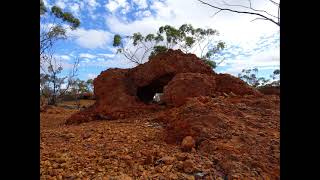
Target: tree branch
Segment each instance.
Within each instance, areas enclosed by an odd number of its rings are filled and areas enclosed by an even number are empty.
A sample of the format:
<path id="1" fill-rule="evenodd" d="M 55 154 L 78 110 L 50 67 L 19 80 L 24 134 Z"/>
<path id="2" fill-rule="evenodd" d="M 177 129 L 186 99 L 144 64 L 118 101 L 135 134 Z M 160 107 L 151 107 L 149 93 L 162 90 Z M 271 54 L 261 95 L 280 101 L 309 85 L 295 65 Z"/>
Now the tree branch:
<path id="1" fill-rule="evenodd" d="M 262 12 L 268 14 L 270 16 L 274 17 L 275 18 L 279 18 L 271 14 L 264 10 L 262 10 L 254 9 L 251 4 L 251 0 L 249 0 L 250 5 L 249 6 L 249 7 L 241 5 L 236 5 L 228 4 L 227 2 L 223 1 L 224 3 L 224 5 L 236 7 L 240 7 L 252 10 L 258 12 Z"/>
<path id="2" fill-rule="evenodd" d="M 244 11 L 240 11 L 227 8 L 223 8 L 212 5 L 201 0 L 197 0 L 200 2 L 203 4 L 204 4 L 219 10 L 222 11 L 226 11 L 242 14 L 249 14 L 259 16 L 279 26 L 280 26 L 280 23 L 279 23 L 268 17 L 267 17 L 264 15 L 254 12 Z"/>
<path id="3" fill-rule="evenodd" d="M 269 0 L 269 1 L 278 6 L 280 6 L 280 2 L 278 3 L 274 2 L 273 0 Z"/>

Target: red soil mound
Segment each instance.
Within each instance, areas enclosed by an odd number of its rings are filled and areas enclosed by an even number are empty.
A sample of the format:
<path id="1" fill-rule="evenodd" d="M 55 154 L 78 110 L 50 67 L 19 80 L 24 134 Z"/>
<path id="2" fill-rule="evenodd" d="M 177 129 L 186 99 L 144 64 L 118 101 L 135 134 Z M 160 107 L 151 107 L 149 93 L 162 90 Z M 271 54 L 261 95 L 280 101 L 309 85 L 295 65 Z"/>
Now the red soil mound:
<path id="1" fill-rule="evenodd" d="M 168 110 L 160 114 L 157 120 L 164 122 L 167 126 L 166 141 L 169 143 L 181 143 L 184 137 L 191 136 L 196 140 L 196 144 L 198 151 L 215 155 L 225 173 L 230 175 L 234 174 L 243 173 L 249 175 L 253 166 L 260 169 L 262 175 L 267 175 L 273 179 L 279 176 L 279 132 L 280 128 L 279 115 L 279 96 L 264 97 L 248 96 L 245 97 L 236 96 L 227 98 L 223 97 L 214 98 L 210 97 L 199 97 L 191 98 L 182 106 Z"/>

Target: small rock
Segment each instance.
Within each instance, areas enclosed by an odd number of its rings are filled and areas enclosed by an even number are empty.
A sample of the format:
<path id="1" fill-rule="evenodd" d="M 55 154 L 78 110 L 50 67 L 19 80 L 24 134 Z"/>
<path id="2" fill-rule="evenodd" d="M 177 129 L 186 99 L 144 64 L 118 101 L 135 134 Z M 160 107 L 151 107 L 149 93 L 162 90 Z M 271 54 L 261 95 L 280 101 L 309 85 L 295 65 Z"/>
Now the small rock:
<path id="1" fill-rule="evenodd" d="M 195 180 L 195 177 L 193 175 L 183 174 L 183 178 L 187 180 Z"/>
<path id="2" fill-rule="evenodd" d="M 165 163 L 163 164 L 170 165 L 176 160 L 174 157 L 168 156 L 166 156 L 160 159 Z"/>
<path id="3" fill-rule="evenodd" d="M 204 177 L 206 174 L 202 172 L 198 172 L 194 174 L 195 178 L 197 179 L 201 178 L 200 179 Z"/>
<path id="4" fill-rule="evenodd" d="M 155 171 L 159 173 L 163 173 L 163 171 L 161 167 L 160 166 L 156 166 L 155 169 Z"/>
<path id="5" fill-rule="evenodd" d="M 182 161 L 186 160 L 187 158 L 187 154 L 185 153 L 180 153 L 176 154 L 176 156 L 177 160 Z"/>
<path id="6" fill-rule="evenodd" d="M 225 97 L 229 97 L 229 95 L 227 93 L 223 92 L 223 94 Z"/>
<path id="7" fill-rule="evenodd" d="M 139 171 L 143 172 L 145 170 L 142 165 L 139 165 L 138 168 Z"/>
<path id="8" fill-rule="evenodd" d="M 238 95 L 234 94 L 232 91 L 228 94 L 233 97 L 237 96 Z"/>
<path id="9" fill-rule="evenodd" d="M 193 137 L 189 136 L 186 136 L 183 140 L 181 144 L 183 152 L 184 151 L 191 151 L 191 149 L 195 147 L 195 139 L 194 141 Z"/>
<path id="10" fill-rule="evenodd" d="M 172 180 L 177 180 L 179 178 L 178 175 L 177 175 L 173 173 L 169 173 L 168 176 L 169 179 Z"/>
<path id="11" fill-rule="evenodd" d="M 75 138 L 75 135 L 72 133 L 69 133 L 65 134 L 60 134 L 60 138 L 61 137 L 66 139 Z"/>
<path id="12" fill-rule="evenodd" d="M 185 173 L 189 173 L 190 174 L 191 172 L 192 174 L 195 168 L 194 162 L 191 160 L 186 160 L 183 164 L 183 169 Z"/>
<path id="13" fill-rule="evenodd" d="M 125 174 L 123 174 L 121 175 L 116 177 L 117 180 L 133 180 L 131 177 Z"/>
<path id="14" fill-rule="evenodd" d="M 144 163 L 144 164 L 148 165 L 146 164 L 153 164 L 154 162 L 154 156 L 150 155 L 148 155 L 145 160 Z"/>
<path id="15" fill-rule="evenodd" d="M 183 170 L 183 162 L 182 161 L 178 161 L 175 165 L 175 167 L 179 170 Z"/>
<path id="16" fill-rule="evenodd" d="M 140 158 L 142 156 L 140 152 L 137 152 L 136 155 L 137 158 Z"/>
<path id="17" fill-rule="evenodd" d="M 247 107 L 246 104 L 242 103 L 238 103 L 237 106 L 240 110 L 244 110 L 248 108 Z"/>
<path id="18" fill-rule="evenodd" d="M 132 160 L 132 157 L 130 155 L 126 155 L 121 158 L 124 160 Z"/>
<path id="19" fill-rule="evenodd" d="M 170 172 L 173 166 L 174 165 L 169 165 L 167 166 L 163 166 L 162 169 L 164 172 Z"/>

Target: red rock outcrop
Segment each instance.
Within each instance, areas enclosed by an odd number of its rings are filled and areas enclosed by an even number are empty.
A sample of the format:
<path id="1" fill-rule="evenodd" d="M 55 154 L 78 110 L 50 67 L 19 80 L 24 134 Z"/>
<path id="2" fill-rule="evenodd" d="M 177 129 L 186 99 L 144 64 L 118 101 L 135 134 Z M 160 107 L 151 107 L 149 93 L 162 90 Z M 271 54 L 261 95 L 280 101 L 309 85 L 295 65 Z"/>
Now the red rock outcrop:
<path id="1" fill-rule="evenodd" d="M 120 69 L 116 68 L 103 71 L 98 77 L 94 79 L 94 91 L 96 99 L 96 103 L 94 107 L 74 115 L 67 120 L 67 124 L 82 122 L 86 122 L 101 116 L 109 117 L 112 119 L 122 118 L 143 113 L 143 112 L 158 109 L 157 105 L 151 105 L 147 104 L 152 100 L 154 94 L 158 92 L 163 92 L 163 88 L 177 73 L 189 72 L 207 74 L 215 74 L 211 68 L 193 54 L 185 54 L 179 50 L 169 50 L 168 52 L 159 54 L 146 63 L 131 69 Z"/>
<path id="2" fill-rule="evenodd" d="M 103 119 L 115 119 L 128 117 L 159 110 L 159 105 L 150 103 L 155 93 L 164 93 L 164 102 L 168 105 L 178 106 L 183 105 L 187 98 L 198 96 L 213 96 L 218 92 L 232 92 L 239 95 L 251 94 L 256 95 L 262 94 L 250 87 L 240 79 L 226 74 L 217 74 L 206 64 L 200 59 L 193 54 L 186 54 L 179 50 L 170 50 L 166 52 L 158 54 L 152 58 L 146 63 L 131 69 L 123 69 L 115 68 L 104 71 L 94 80 L 94 92 L 96 99 L 95 105 L 91 108 L 74 115 L 67 120 L 67 124 L 85 122 L 103 117 Z"/>

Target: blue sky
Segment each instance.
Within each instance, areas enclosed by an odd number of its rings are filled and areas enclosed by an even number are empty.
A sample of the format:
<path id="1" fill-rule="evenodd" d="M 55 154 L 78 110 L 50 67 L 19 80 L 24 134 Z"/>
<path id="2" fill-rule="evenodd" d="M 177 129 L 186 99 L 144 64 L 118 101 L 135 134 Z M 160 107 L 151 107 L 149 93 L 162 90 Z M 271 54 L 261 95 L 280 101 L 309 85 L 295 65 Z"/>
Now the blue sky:
<path id="1" fill-rule="evenodd" d="M 71 12 L 81 20 L 81 25 L 77 30 L 68 32 L 69 38 L 56 44 L 55 49 L 56 57 L 60 59 L 66 74 L 70 69 L 72 61 L 77 57 L 81 57 L 81 62 L 79 68 L 79 78 L 84 80 L 96 77 L 100 72 L 109 68 L 117 67 L 122 68 L 129 68 L 135 66 L 129 62 L 120 54 L 116 55 L 115 50 L 112 46 L 112 42 L 114 34 L 130 35 L 136 32 L 141 32 L 142 34 L 155 33 L 160 26 L 168 24 L 177 27 L 186 23 L 191 24 L 195 27 L 217 29 L 220 34 L 216 39 L 225 41 L 227 47 L 220 53 L 227 59 L 215 70 L 220 73 L 228 73 L 236 75 L 244 68 L 249 68 L 258 67 L 260 76 L 268 77 L 274 70 L 279 68 L 280 60 L 279 56 L 280 52 L 279 47 L 279 27 L 267 21 L 258 21 L 250 22 L 255 18 L 247 15 L 237 15 L 229 13 L 220 13 L 212 18 L 215 10 L 202 4 L 195 0 L 94 0 L 44 0 L 45 6 L 50 7 L 53 5 L 57 5 L 66 11 Z M 277 9 L 273 4 L 266 0 L 252 0 L 252 6 L 258 9 L 263 9 L 276 15 Z M 237 0 L 229 0 L 228 3 L 245 5 L 249 1 Z"/>

